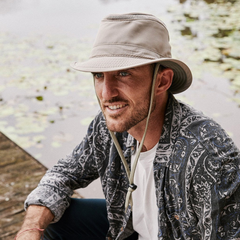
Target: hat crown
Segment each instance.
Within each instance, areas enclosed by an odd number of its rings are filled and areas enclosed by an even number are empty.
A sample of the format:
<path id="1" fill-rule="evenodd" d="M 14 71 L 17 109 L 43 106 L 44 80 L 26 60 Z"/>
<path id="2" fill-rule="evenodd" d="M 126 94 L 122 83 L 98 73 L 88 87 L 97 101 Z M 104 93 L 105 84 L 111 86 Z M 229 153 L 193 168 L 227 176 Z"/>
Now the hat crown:
<path id="1" fill-rule="evenodd" d="M 110 15 L 103 19 L 101 23 L 91 54 L 91 58 L 102 56 L 120 56 L 124 57 L 124 56 L 149 59 L 167 58 L 171 58 L 171 48 L 169 42 L 169 36 L 168 31 L 164 23 L 159 20 L 155 16 L 147 14 L 131 13 L 132 14 Z"/>

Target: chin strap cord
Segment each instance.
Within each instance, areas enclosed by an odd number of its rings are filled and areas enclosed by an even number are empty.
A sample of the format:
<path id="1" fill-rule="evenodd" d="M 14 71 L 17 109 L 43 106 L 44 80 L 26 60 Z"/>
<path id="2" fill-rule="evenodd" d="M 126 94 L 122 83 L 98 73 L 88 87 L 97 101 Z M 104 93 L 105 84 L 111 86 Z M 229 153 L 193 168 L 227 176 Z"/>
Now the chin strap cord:
<path id="1" fill-rule="evenodd" d="M 125 212 L 127 211 L 129 203 L 130 204 L 132 208 L 133 204 L 132 199 L 132 192 L 136 190 L 137 188 L 133 181 L 136 168 L 138 161 L 144 142 L 147 131 L 148 126 L 153 104 L 154 96 L 155 84 L 157 76 L 160 63 L 157 63 L 155 67 L 154 72 L 152 83 L 151 94 L 149 108 L 148 115 L 147 117 L 145 130 L 139 147 L 134 161 L 133 164 L 131 172 L 125 158 L 123 154 L 123 152 L 115 135 L 114 132 L 113 132 L 109 130 L 111 136 L 122 161 L 126 171 L 129 181 L 129 185 L 127 194 L 125 202 Z"/>

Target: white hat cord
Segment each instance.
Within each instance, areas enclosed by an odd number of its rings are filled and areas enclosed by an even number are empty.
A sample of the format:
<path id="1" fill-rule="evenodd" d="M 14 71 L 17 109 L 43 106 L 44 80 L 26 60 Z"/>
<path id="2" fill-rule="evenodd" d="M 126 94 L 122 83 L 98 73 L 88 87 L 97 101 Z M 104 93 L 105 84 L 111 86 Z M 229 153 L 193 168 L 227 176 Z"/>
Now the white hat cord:
<path id="1" fill-rule="evenodd" d="M 125 210 L 126 212 L 129 204 L 130 204 L 132 208 L 133 204 L 132 197 L 132 193 L 137 187 L 134 183 L 134 176 L 138 161 L 144 142 L 146 135 L 147 131 L 153 103 L 154 97 L 155 84 L 157 76 L 160 63 L 157 63 L 155 67 L 152 83 L 151 94 L 149 108 L 148 115 L 146 121 L 146 125 L 144 133 L 136 155 L 135 159 L 133 163 L 132 170 L 130 171 L 129 167 L 123 153 L 118 141 L 114 133 L 110 129 L 109 131 L 114 143 L 117 150 L 125 168 L 129 181 L 129 185 L 127 194 L 125 202 Z"/>

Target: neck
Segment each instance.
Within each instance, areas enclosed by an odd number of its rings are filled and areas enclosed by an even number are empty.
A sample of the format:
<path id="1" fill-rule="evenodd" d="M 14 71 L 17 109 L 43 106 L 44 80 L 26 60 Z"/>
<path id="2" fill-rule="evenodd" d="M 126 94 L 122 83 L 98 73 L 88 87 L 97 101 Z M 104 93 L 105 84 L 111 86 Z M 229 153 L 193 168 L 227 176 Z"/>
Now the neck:
<path id="1" fill-rule="evenodd" d="M 161 136 L 163 124 L 164 124 L 165 112 L 168 99 L 168 94 L 166 93 L 162 98 L 157 101 L 156 102 L 156 106 L 154 110 L 151 114 L 150 117 L 147 131 L 142 150 L 142 153 L 151 149 L 158 143 Z M 128 132 L 130 134 L 138 141 L 141 142 L 146 125 L 146 119 L 145 119 L 139 123 L 135 126 L 131 128 Z"/>

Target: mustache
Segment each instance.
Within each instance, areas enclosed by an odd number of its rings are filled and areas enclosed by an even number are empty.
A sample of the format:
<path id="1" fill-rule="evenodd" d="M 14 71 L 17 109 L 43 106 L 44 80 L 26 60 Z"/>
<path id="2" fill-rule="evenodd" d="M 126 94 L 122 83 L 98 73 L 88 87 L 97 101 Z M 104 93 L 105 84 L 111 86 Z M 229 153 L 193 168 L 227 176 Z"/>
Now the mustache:
<path id="1" fill-rule="evenodd" d="M 120 97 L 114 97 L 108 100 L 105 100 L 101 103 L 105 104 L 108 103 L 123 102 L 128 103 L 128 101 Z"/>

